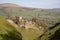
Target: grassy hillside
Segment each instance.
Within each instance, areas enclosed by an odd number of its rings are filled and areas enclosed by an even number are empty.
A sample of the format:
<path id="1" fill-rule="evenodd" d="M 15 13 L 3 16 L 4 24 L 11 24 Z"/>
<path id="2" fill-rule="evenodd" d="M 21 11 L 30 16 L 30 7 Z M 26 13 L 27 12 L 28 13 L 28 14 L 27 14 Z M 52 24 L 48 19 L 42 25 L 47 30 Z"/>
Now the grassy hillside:
<path id="1" fill-rule="evenodd" d="M 0 16 L 4 16 L 4 13 L 2 12 L 0 12 Z"/>
<path id="2" fill-rule="evenodd" d="M 0 40 L 22 40 L 22 35 L 11 25 L 6 21 L 7 20 L 1 17 L 0 18 Z"/>
<path id="3" fill-rule="evenodd" d="M 11 24 L 7 22 L 6 19 L 5 19 L 1 17 L 0 18 L 0 40 L 20 40 L 22 37 L 22 40 L 33 40 L 39 36 L 39 35 L 43 34 L 43 31 L 41 30 L 30 29 L 26 29 L 18 27 L 16 27 L 16 28 L 11 25 L 9 25 Z"/>
<path id="4" fill-rule="evenodd" d="M 18 28 L 19 32 L 21 32 L 21 33 L 23 37 L 22 39 L 25 40 L 33 40 L 37 38 L 38 36 L 43 34 L 43 31 L 41 30 L 30 29 Z"/>
<path id="5" fill-rule="evenodd" d="M 54 28 L 45 33 L 37 39 L 39 40 L 58 40 L 58 38 L 56 37 L 60 37 L 59 34 L 60 33 L 55 34 L 57 35 L 54 39 L 53 36 L 57 30 L 60 30 L 60 25 L 58 25 L 56 26 L 55 24 Z M 53 39 L 51 39 L 51 38 L 52 38 Z M 57 38 L 57 39 L 56 39 L 56 38 Z M 60 38 L 59 39 L 60 40 Z"/>

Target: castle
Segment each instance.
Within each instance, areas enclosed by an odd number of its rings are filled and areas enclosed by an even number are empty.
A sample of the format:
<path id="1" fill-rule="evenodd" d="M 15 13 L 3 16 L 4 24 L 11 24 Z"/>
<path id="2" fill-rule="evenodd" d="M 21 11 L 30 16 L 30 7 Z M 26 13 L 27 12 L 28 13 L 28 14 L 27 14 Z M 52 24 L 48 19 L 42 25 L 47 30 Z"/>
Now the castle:
<path id="1" fill-rule="evenodd" d="M 8 21 L 13 24 L 17 27 L 24 27 L 26 29 L 37 29 L 41 28 L 39 29 L 42 29 L 41 25 L 39 28 L 37 26 L 37 23 L 31 21 L 31 20 L 24 18 L 20 16 L 16 16 L 13 18 L 8 18 Z"/>

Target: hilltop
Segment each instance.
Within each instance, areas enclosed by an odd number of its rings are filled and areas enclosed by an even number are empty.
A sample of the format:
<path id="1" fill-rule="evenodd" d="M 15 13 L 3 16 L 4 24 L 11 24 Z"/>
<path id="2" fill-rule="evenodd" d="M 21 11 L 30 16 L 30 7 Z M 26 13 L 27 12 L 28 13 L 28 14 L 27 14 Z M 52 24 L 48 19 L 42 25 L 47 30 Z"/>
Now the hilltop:
<path id="1" fill-rule="evenodd" d="M 20 6 L 15 4 L 9 3 L 2 3 L 4 4 L 0 4 L 1 7 L 20 7 Z"/>

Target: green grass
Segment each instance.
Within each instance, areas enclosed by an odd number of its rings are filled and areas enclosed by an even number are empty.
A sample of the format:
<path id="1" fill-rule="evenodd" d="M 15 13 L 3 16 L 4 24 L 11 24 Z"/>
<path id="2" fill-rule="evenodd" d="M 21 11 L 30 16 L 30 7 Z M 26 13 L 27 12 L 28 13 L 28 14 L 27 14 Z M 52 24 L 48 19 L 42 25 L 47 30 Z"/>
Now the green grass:
<path id="1" fill-rule="evenodd" d="M 43 31 L 38 30 L 34 29 L 27 29 L 21 28 L 17 28 L 22 35 L 23 36 L 23 40 L 33 40 L 37 38 L 38 36 L 43 34 Z"/>
<path id="2" fill-rule="evenodd" d="M 51 17 L 51 15 L 53 16 L 57 16 L 58 15 L 59 17 L 60 13 L 60 12 L 55 12 L 47 10 L 38 10 L 40 11 L 28 10 L 19 8 L 15 8 L 11 7 L 12 8 L 5 8 L 5 9 L 5 13 L 9 13 L 15 16 L 17 15 L 25 17 L 29 17 L 30 14 L 30 18 L 32 16 L 39 16 L 37 15 L 42 16 L 50 15 Z M 1 16 L 4 12 L 4 11 L 2 12 L 0 12 L 0 14 Z M 13 10 L 15 11 L 10 11 Z M 15 9 L 17 10 L 14 10 Z"/>
<path id="3" fill-rule="evenodd" d="M 1 17 L 0 18 L 0 31 L 1 29 L 0 33 L 6 33 L 6 29 L 7 30 L 11 31 L 16 29 L 12 28 L 14 27 L 12 26 L 6 21 L 7 20 Z"/>
<path id="4" fill-rule="evenodd" d="M 7 22 L 6 19 L 5 19 L 2 17 L 0 17 L 0 40 L 20 40 L 22 36 L 21 35 L 16 29 L 17 28 L 15 28 L 11 25 L 9 25 L 11 24 Z"/>
<path id="5" fill-rule="evenodd" d="M 49 37 L 55 33 L 59 28 L 60 30 L 60 25 L 57 26 L 51 30 L 45 33 L 41 38 L 41 40 L 45 40 L 45 39 L 49 40 Z M 50 35 L 49 36 L 49 34 L 50 34 Z"/>
<path id="6" fill-rule="evenodd" d="M 4 13 L 2 12 L 0 12 L 0 16 L 4 16 Z"/>

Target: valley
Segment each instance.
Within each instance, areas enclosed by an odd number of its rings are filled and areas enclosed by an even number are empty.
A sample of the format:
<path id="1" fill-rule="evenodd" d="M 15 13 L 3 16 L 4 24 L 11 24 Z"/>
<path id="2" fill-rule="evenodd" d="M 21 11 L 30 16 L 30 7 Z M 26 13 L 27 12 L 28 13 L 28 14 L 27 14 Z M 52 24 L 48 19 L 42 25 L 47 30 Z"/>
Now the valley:
<path id="1" fill-rule="evenodd" d="M 23 7 L 15 4 L 9 3 L 2 3 L 4 4 L 0 4 L 0 40 L 46 40 L 44 39 L 49 40 L 49 36 L 51 38 L 52 34 L 53 36 L 57 30 L 60 29 L 60 12 L 59 8 L 51 9 L 47 9 L 37 8 L 33 8 Z M 57 24 L 57 23 L 59 23 L 59 25 L 57 26 L 53 26 Z M 52 28 L 52 29 L 51 30 L 51 28 Z M 49 35 L 49 34 L 50 34 L 51 35 Z M 41 36 L 42 35 L 44 36 Z"/>

